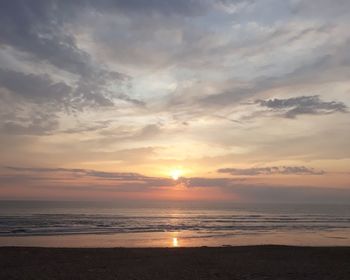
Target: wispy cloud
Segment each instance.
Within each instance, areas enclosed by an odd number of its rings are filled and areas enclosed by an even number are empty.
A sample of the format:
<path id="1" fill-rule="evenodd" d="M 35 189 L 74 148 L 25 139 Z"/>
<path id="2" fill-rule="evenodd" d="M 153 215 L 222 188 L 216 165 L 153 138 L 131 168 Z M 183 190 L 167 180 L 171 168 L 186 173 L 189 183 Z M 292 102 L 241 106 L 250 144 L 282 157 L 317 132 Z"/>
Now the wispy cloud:
<path id="1" fill-rule="evenodd" d="M 279 99 L 277 98 L 265 100 L 258 100 L 254 102 L 265 108 L 271 109 L 272 112 L 280 114 L 288 118 L 294 118 L 300 115 L 324 115 L 339 112 L 343 113 L 347 112 L 347 106 L 343 102 L 331 101 L 325 101 L 321 100 L 319 96 L 316 95 L 312 96 L 305 96 L 295 97 L 284 99 Z"/>
<path id="2" fill-rule="evenodd" d="M 215 178 L 195 177 L 189 178 L 183 177 L 185 178 L 180 178 L 179 182 L 190 188 L 203 187 L 229 188 L 238 184 L 242 184 L 244 181 L 244 179 L 223 178 Z"/>
<path id="3" fill-rule="evenodd" d="M 312 168 L 308 168 L 304 166 L 272 166 L 270 167 L 262 167 L 246 168 L 242 169 L 238 168 L 222 168 L 217 170 L 218 173 L 223 173 L 233 175 L 253 176 L 260 175 L 271 175 L 275 174 L 292 175 L 321 175 L 325 174 L 325 171 L 321 170 L 316 170 Z"/>
<path id="4" fill-rule="evenodd" d="M 5 168 L 10 170 L 24 174 L 34 175 L 47 174 L 62 174 L 68 177 L 67 179 L 87 177 L 101 179 L 117 181 L 121 181 L 128 182 L 126 181 L 139 182 L 143 182 L 148 183 L 152 185 L 158 186 L 163 184 L 166 185 L 173 185 L 173 180 L 168 179 L 166 178 L 145 176 L 138 173 L 128 172 L 109 172 L 99 171 L 87 169 L 83 169 L 53 168 L 41 168 L 19 167 L 12 167 L 10 166 Z"/>

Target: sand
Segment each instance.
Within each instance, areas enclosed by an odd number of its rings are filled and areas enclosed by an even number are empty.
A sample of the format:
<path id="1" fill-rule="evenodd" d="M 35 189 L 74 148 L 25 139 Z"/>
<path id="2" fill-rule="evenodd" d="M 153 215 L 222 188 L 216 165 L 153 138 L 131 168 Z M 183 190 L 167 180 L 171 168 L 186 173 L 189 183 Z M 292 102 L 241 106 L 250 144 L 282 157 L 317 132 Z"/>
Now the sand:
<path id="1" fill-rule="evenodd" d="M 0 247 L 0 279 L 95 279 L 150 279 L 154 280 L 167 279 L 241 279 L 292 279 L 297 280 L 306 279 L 310 280 L 315 279 L 320 280 L 325 279 L 334 280 L 339 279 L 350 280 L 350 247 L 299 247 L 277 246 L 247 246 L 249 247 L 185 248 L 134 248 L 88 249 L 52 248 Z"/>

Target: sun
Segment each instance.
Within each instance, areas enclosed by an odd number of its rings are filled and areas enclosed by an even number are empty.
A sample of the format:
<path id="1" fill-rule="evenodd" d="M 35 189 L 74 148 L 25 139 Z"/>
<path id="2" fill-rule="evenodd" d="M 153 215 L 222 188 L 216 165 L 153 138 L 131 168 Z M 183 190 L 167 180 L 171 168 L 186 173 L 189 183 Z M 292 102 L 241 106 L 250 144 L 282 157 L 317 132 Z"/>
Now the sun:
<path id="1" fill-rule="evenodd" d="M 174 237 L 172 240 L 172 246 L 174 247 L 178 247 L 179 246 L 178 239 L 179 238 Z"/>
<path id="2" fill-rule="evenodd" d="M 176 169 L 172 170 L 170 174 L 173 180 L 175 180 L 175 181 L 179 179 L 183 173 L 183 171 L 179 169 Z"/>

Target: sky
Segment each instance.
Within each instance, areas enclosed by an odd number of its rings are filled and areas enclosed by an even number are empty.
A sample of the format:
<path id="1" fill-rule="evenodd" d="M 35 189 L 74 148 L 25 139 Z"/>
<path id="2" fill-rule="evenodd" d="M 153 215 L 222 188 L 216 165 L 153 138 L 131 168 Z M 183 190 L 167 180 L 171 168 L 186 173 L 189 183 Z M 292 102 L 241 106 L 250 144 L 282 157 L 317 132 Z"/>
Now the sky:
<path id="1" fill-rule="evenodd" d="M 0 2 L 0 199 L 155 201 L 178 200 L 184 201 L 349 203 L 350 199 L 350 51 L 350 0 L 176 0 L 76 0 L 12 0 Z"/>

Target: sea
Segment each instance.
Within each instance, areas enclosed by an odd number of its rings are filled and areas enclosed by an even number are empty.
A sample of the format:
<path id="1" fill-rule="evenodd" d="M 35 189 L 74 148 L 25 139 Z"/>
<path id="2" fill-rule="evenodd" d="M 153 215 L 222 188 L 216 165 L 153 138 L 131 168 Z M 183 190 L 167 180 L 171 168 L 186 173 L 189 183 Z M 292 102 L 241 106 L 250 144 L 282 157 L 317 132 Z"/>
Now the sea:
<path id="1" fill-rule="evenodd" d="M 191 247 L 214 246 L 258 245 L 269 244 L 308 246 L 350 246 L 350 205 L 284 204 L 272 204 L 234 203 L 227 205 L 198 205 L 169 203 L 142 206 L 138 205 L 127 206 L 112 202 L 61 202 L 27 201 L 0 201 L 0 246 L 32 246 L 55 247 Z"/>

